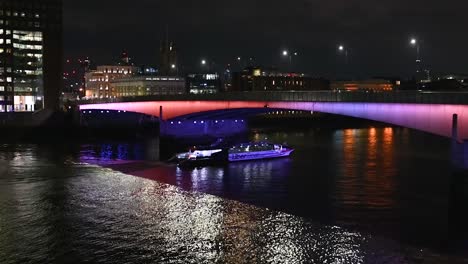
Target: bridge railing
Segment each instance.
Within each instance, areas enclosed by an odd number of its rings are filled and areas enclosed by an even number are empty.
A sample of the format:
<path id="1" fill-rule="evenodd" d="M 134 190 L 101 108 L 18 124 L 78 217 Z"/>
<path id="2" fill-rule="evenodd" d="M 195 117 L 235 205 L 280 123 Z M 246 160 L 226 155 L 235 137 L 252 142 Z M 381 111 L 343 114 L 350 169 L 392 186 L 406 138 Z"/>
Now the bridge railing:
<path id="1" fill-rule="evenodd" d="M 289 91 L 259 92 L 229 92 L 214 94 L 197 94 L 164 95 L 144 96 L 115 98 L 80 100 L 78 104 L 89 104 L 104 103 L 146 101 L 224 101 L 228 100 L 233 101 L 288 101 L 311 102 L 365 102 L 388 103 L 406 103 L 429 104 L 468 104 L 468 92 L 431 92 L 409 91 L 375 92 L 317 91 Z"/>

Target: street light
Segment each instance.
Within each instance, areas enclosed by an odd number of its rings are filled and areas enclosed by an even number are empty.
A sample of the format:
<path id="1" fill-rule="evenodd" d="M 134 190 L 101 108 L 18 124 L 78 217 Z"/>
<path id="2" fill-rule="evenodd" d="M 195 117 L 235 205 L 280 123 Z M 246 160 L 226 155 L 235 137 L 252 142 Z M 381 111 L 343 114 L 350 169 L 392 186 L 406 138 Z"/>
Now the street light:
<path id="1" fill-rule="evenodd" d="M 343 45 L 339 45 L 338 47 L 338 51 L 340 52 L 344 52 L 345 56 L 345 63 L 348 64 L 348 49 Z"/>
<path id="2" fill-rule="evenodd" d="M 283 50 L 282 54 L 284 57 L 288 57 L 289 59 L 289 67 L 290 69 L 288 70 L 292 70 L 292 57 L 294 56 L 298 56 L 298 52 L 293 52 L 291 53 L 287 50 Z"/>
<path id="3" fill-rule="evenodd" d="M 416 47 L 417 55 L 416 61 L 417 63 L 421 62 L 420 57 L 420 46 L 419 41 L 415 38 L 411 38 L 410 43 L 412 46 Z"/>
<path id="4" fill-rule="evenodd" d="M 206 60 L 202 59 L 204 60 L 201 60 L 201 64 L 204 65 L 206 65 Z"/>
<path id="5" fill-rule="evenodd" d="M 175 63 L 174 65 L 173 63 L 171 66 L 172 69 L 175 69 L 176 67 Z"/>
<path id="6" fill-rule="evenodd" d="M 420 74 L 418 73 L 421 72 L 421 63 L 422 61 L 420 55 L 420 41 L 414 37 L 410 39 L 410 45 L 416 48 L 416 74 Z M 418 78 L 418 76 L 415 77 Z"/>

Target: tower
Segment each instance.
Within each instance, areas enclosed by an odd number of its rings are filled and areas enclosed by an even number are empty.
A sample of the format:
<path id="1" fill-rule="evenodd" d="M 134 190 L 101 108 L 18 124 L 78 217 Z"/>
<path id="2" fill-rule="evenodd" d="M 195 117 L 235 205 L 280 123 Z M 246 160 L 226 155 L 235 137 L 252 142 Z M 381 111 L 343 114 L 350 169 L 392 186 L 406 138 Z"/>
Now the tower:
<path id="1" fill-rule="evenodd" d="M 166 33 L 164 38 L 160 45 L 160 60 L 159 69 L 160 67 L 159 73 L 162 75 L 170 76 L 171 75 L 176 75 L 178 71 L 177 56 L 177 52 L 175 47 L 174 42 L 170 41 L 169 38 L 168 29 L 166 29 Z"/>

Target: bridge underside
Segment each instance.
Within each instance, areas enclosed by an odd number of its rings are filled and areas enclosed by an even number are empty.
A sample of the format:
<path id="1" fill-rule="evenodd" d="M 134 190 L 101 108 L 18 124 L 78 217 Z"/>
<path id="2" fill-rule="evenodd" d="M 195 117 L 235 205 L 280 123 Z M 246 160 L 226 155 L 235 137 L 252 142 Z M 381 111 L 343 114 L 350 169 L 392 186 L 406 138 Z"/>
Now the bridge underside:
<path id="1" fill-rule="evenodd" d="M 336 102 L 270 102 L 248 101 L 148 101 L 146 102 L 129 102 L 81 105 L 80 110 L 117 110 L 134 112 L 157 116 L 162 116 L 164 120 L 172 119 L 184 116 L 196 116 L 197 113 L 215 111 L 220 111 L 219 114 L 234 113 L 240 114 L 250 112 L 245 109 L 261 112 L 268 112 L 268 108 L 311 111 L 349 116 L 384 122 L 427 132 L 446 137 L 451 137 L 452 133 L 452 118 L 453 114 L 458 114 L 459 126 L 458 134 L 460 139 L 468 139 L 468 105 L 432 104 L 409 104 L 387 103 L 376 103 L 354 102 L 350 103 Z M 237 110 L 233 112 L 226 110 Z M 215 112 L 211 113 L 216 116 Z M 162 106 L 162 114 L 160 111 Z"/>

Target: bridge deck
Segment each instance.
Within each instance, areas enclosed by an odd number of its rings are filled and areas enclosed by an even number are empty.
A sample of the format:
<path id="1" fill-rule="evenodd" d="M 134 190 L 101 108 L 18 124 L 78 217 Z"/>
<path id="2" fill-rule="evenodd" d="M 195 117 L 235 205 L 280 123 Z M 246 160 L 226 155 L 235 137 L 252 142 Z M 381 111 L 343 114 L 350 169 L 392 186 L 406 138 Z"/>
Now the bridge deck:
<path id="1" fill-rule="evenodd" d="M 197 95 L 193 94 L 167 95 L 144 96 L 117 98 L 101 99 L 83 100 L 79 101 L 79 105 L 90 104 L 124 102 L 164 101 L 249 101 L 276 102 L 281 101 L 286 102 L 290 101 L 301 102 L 358 102 L 381 103 L 399 103 L 422 104 L 443 104 L 468 105 L 468 92 L 431 92 L 409 91 L 377 92 L 346 92 L 324 91 L 292 91 L 288 92 L 281 91 L 277 92 L 230 92 L 214 94 L 201 94 Z"/>

